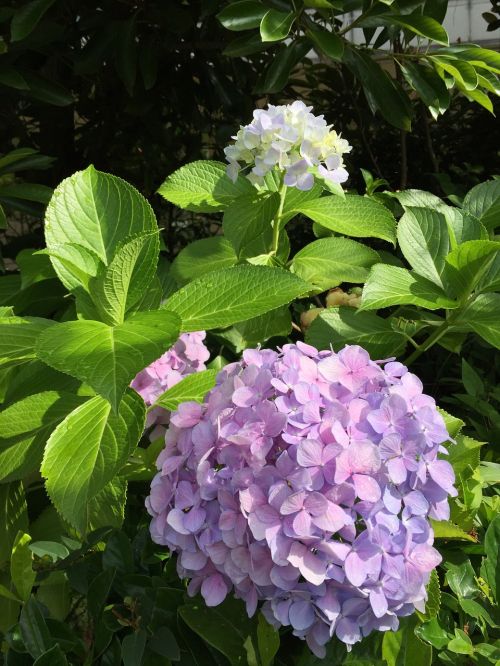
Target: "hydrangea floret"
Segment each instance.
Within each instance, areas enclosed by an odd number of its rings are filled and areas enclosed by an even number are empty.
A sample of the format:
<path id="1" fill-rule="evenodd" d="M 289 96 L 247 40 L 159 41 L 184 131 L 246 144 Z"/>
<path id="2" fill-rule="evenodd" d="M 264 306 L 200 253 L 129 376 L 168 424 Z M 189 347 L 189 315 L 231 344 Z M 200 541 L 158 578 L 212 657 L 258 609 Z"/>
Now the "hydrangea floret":
<path id="1" fill-rule="evenodd" d="M 324 180 L 339 184 L 346 181 L 348 177 L 343 161 L 343 154 L 350 152 L 351 147 L 326 121 L 323 115 L 315 116 L 312 112 L 312 107 L 299 100 L 287 105 L 268 105 L 267 109 L 254 110 L 252 123 L 241 127 L 236 135 L 232 137 L 236 142 L 224 149 L 228 165 L 227 172 L 230 178 L 235 182 L 241 168 L 245 170 L 248 178 L 256 185 L 263 186 L 265 175 L 277 168 L 284 173 L 284 185 L 307 191 L 314 186 L 314 173 Z"/>
<path id="2" fill-rule="evenodd" d="M 159 396 L 189 375 L 206 369 L 205 362 L 209 359 L 210 353 L 204 343 L 206 332 L 183 333 L 175 344 L 160 357 L 137 375 L 131 384 L 132 388 L 139 393 L 148 406 L 154 405 Z M 147 416 L 146 427 L 156 426 L 150 431 L 150 437 L 152 441 L 165 434 L 166 427 L 169 422 L 170 413 L 161 407 L 156 407 L 149 411 Z"/>
<path id="3" fill-rule="evenodd" d="M 439 455 L 446 455 L 447 430 L 432 398 L 424 393 L 421 381 L 398 361 L 373 361 L 360 346 L 347 346 L 337 354 L 301 343 L 285 345 L 279 352 L 266 349 L 245 350 L 241 361 L 224 367 L 203 403 L 185 402 L 172 415 L 147 502 L 153 540 L 177 552 L 178 576 L 189 579 L 188 594 L 201 593 L 208 607 L 219 605 L 230 591 L 245 601 L 248 614 L 252 616 L 261 600 L 265 616 L 274 627 L 289 626 L 320 657 L 325 655 L 325 645 L 334 635 L 349 647 L 374 630 L 397 630 L 399 618 L 424 609 L 429 575 L 442 559 L 433 545 L 433 533 L 429 519 L 446 520 L 449 516 L 448 496 L 456 495 L 452 466 Z"/>

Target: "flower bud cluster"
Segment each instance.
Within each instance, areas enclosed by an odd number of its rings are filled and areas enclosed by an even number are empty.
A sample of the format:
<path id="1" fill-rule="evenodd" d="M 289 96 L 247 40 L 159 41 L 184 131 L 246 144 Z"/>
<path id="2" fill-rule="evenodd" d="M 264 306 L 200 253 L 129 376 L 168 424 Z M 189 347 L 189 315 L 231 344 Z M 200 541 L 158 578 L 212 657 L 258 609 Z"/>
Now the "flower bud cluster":
<path id="1" fill-rule="evenodd" d="M 201 371 L 206 369 L 205 363 L 211 354 L 204 343 L 206 332 L 183 333 L 174 345 L 164 354 L 137 375 L 131 384 L 132 388 L 139 393 L 149 407 L 153 405 L 159 396 L 190 374 Z M 157 407 L 150 411 L 147 416 L 146 427 L 155 426 L 150 435 L 152 441 L 165 434 L 165 429 L 169 422 L 169 412 L 161 407 Z"/>
<path id="2" fill-rule="evenodd" d="M 433 533 L 429 519 L 444 520 L 449 517 L 448 497 L 455 494 L 453 469 L 439 454 L 446 454 L 447 429 L 433 399 L 423 393 L 421 381 L 399 362 L 373 361 L 362 347 L 348 346 L 338 353 L 322 351 L 300 342 L 284 346 L 280 352 L 264 349 L 245 350 L 242 361 L 225 366 L 203 404 L 185 402 L 173 413 L 147 503 L 153 540 L 177 552 L 178 576 L 190 579 L 188 591 L 192 596 L 200 591 L 208 607 L 220 604 L 231 590 L 246 603 L 247 613 L 252 616 L 261 600 L 266 618 L 275 626 L 289 626 L 319 657 L 325 654 L 325 644 L 334 636 L 350 646 L 374 630 L 397 630 L 399 617 L 424 609 L 429 575 L 442 559 L 433 546 Z"/>
<path id="3" fill-rule="evenodd" d="M 342 155 L 351 151 L 351 146 L 335 132 L 322 116 L 316 116 L 311 113 L 312 107 L 308 107 L 301 101 L 296 101 L 289 105 L 275 106 L 269 104 L 267 110 L 258 109 L 253 112 L 253 121 L 249 124 L 241 127 L 234 139 L 235 143 L 224 149 L 228 165 L 227 172 L 230 178 L 235 182 L 240 169 L 248 169 L 248 178 L 256 185 L 263 185 L 266 174 L 277 167 L 284 172 L 284 184 L 306 191 L 312 189 L 314 182 L 314 171 L 320 177 L 333 183 L 341 183 L 347 180 L 348 174 L 344 167 Z"/>

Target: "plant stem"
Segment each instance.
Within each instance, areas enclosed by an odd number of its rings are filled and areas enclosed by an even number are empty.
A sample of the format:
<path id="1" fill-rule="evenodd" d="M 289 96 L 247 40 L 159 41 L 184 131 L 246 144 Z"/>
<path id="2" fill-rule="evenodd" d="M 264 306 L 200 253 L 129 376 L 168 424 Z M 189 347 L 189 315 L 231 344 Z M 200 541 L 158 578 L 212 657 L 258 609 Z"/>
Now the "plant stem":
<path id="1" fill-rule="evenodd" d="M 272 249 L 272 253 L 275 257 L 278 251 L 279 239 L 280 227 L 281 219 L 283 215 L 283 210 L 284 206 L 287 187 L 283 182 L 280 189 L 280 201 L 278 210 L 276 215 L 273 221 L 273 228 Z"/>
<path id="2" fill-rule="evenodd" d="M 448 330 L 451 327 L 464 311 L 463 307 L 456 310 L 437 328 L 434 331 L 422 344 L 418 345 L 414 352 L 405 360 L 405 364 L 409 365 L 417 359 L 426 351 L 436 343 Z"/>

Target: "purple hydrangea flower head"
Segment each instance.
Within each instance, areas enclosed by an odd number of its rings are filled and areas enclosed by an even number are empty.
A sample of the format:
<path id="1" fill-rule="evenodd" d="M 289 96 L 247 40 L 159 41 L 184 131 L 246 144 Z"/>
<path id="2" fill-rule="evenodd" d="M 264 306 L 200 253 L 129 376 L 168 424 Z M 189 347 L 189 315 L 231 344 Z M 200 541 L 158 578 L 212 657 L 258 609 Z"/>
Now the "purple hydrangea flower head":
<path id="1" fill-rule="evenodd" d="M 452 467 L 443 457 L 449 437 L 433 399 L 422 392 L 422 383 L 400 363 L 372 360 L 364 349 L 350 345 L 339 352 L 321 351 L 300 342 L 284 346 L 279 352 L 257 349 L 244 351 L 242 361 L 225 366 L 202 404 L 187 401 L 173 414 L 147 502 L 153 539 L 178 553 L 177 566 L 180 577 L 189 579 L 188 594 L 201 593 L 209 607 L 219 604 L 231 591 L 245 602 L 249 615 L 254 613 L 260 600 L 267 620 L 276 627 L 287 626 L 320 657 L 325 655 L 325 645 L 334 635 L 349 647 L 374 630 L 397 630 L 398 618 L 425 607 L 427 581 L 442 558 L 434 547 L 430 518 L 441 520 L 449 518 L 448 497 L 456 494 Z"/>
<path id="2" fill-rule="evenodd" d="M 205 362 L 209 359 L 210 353 L 204 343 L 206 332 L 183 333 L 175 344 L 159 358 L 138 374 L 131 384 L 132 388 L 139 393 L 149 407 L 153 405 L 158 397 L 188 375 L 206 369 Z M 166 427 L 169 422 L 169 412 L 161 407 L 157 407 L 149 412 L 146 423 L 147 427 L 155 426 L 150 435 L 152 440 L 164 435 Z"/>

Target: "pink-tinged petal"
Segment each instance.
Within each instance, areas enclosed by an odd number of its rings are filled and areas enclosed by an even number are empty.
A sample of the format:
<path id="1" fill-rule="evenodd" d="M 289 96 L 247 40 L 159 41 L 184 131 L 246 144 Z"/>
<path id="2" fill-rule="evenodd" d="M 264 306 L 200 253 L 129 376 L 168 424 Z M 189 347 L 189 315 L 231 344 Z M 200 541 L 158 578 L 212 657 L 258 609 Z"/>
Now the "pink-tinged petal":
<path id="1" fill-rule="evenodd" d="M 184 463 L 186 459 L 186 456 L 170 456 L 164 460 L 161 470 L 163 475 L 169 475 L 173 473 L 179 469 Z"/>
<path id="2" fill-rule="evenodd" d="M 328 508 L 328 501 L 325 496 L 317 492 L 313 492 L 306 496 L 304 503 L 304 507 L 307 511 L 307 512 L 313 516 L 320 516 L 325 513 Z"/>
<path id="3" fill-rule="evenodd" d="M 259 506 L 268 502 L 263 492 L 259 486 L 253 484 L 248 488 L 239 491 L 240 506 L 243 511 L 247 513 L 254 511 Z"/>
<path id="4" fill-rule="evenodd" d="M 388 511 L 396 515 L 401 511 L 402 501 L 400 496 L 396 489 L 392 487 L 385 487 L 383 495 L 383 502 Z"/>
<path id="5" fill-rule="evenodd" d="M 400 455 L 402 451 L 401 440 L 400 435 L 396 434 L 390 434 L 383 438 L 379 444 L 379 448 L 380 454 L 383 459 L 395 457 Z"/>
<path id="6" fill-rule="evenodd" d="M 196 425 L 201 420 L 203 413 L 203 406 L 197 402 L 191 401 L 186 401 L 188 402 L 181 403 L 178 408 L 170 417 L 171 423 L 180 428 L 190 428 Z"/>
<path id="7" fill-rule="evenodd" d="M 293 528 L 298 537 L 304 537 L 311 536 L 312 524 L 311 518 L 309 514 L 304 510 L 300 510 L 294 517 L 292 523 Z"/>
<path id="8" fill-rule="evenodd" d="M 348 450 L 349 456 L 349 463 L 353 473 L 366 474 L 374 474 L 380 469 L 381 463 L 380 454 L 377 446 L 368 441 L 353 441 Z"/>
<path id="9" fill-rule="evenodd" d="M 334 479 L 336 484 L 342 483 L 350 477 L 352 473 L 349 460 L 349 454 L 348 450 L 343 450 L 336 459 L 336 463 L 335 474 Z"/>
<path id="10" fill-rule="evenodd" d="M 381 587 L 377 587 L 372 589 L 371 589 L 369 597 L 370 602 L 374 615 L 378 618 L 380 618 L 387 613 L 388 607 L 387 600 Z"/>
<path id="11" fill-rule="evenodd" d="M 374 478 L 364 475 L 354 474 L 352 478 L 354 483 L 356 494 L 360 499 L 370 502 L 377 502 L 381 497 L 381 490 L 379 485 Z"/>
<path id="12" fill-rule="evenodd" d="M 293 628 L 300 631 L 308 629 L 315 622 L 315 615 L 312 603 L 308 601 L 303 600 L 292 603 L 289 609 L 289 621 Z"/>
<path id="13" fill-rule="evenodd" d="M 353 371 L 357 371 L 366 369 L 370 362 L 370 358 L 368 352 L 358 345 L 351 345 L 346 347 L 338 353 L 343 364 Z"/>
<path id="14" fill-rule="evenodd" d="M 241 407 L 249 407 L 253 405 L 258 399 L 258 395 L 253 388 L 246 386 L 242 386 L 233 392 L 232 400 L 235 405 Z"/>
<path id="15" fill-rule="evenodd" d="M 311 439 L 306 439 L 301 441 L 297 449 L 297 463 L 303 467 L 313 467 L 321 465 L 322 461 L 322 456 L 323 446 L 319 441 Z"/>
<path id="16" fill-rule="evenodd" d="M 323 378 L 330 382 L 334 382 L 339 381 L 339 378 L 343 376 L 345 372 L 345 367 L 336 355 L 331 355 L 320 361 L 317 366 L 320 374 Z"/>
<path id="17" fill-rule="evenodd" d="M 453 486 L 455 479 L 455 475 L 452 466 L 447 461 L 441 460 L 436 460 L 428 464 L 428 469 L 430 477 L 442 488 L 449 493 L 455 490 Z"/>
<path id="18" fill-rule="evenodd" d="M 404 496 L 404 502 L 405 506 L 410 510 L 412 514 L 417 515 L 426 515 L 429 508 L 429 504 L 424 495 L 419 491 L 412 491 Z"/>
<path id="19" fill-rule="evenodd" d="M 387 463 L 387 468 L 389 477 L 393 483 L 397 484 L 401 484 L 405 482 L 408 474 L 408 472 L 403 460 L 400 457 L 391 459 Z"/>
<path id="20" fill-rule="evenodd" d="M 180 534 L 186 535 L 190 534 L 190 530 L 185 527 L 184 523 L 184 519 L 186 515 L 184 512 L 179 509 L 173 508 L 167 515 L 167 524 Z"/>
<path id="21" fill-rule="evenodd" d="M 283 502 L 280 509 L 280 513 L 283 515 L 289 515 L 297 512 L 301 510 L 304 504 L 304 501 L 306 497 L 306 493 L 303 491 L 299 491 L 288 496 Z"/>
<path id="22" fill-rule="evenodd" d="M 345 558 L 344 568 L 347 578 L 352 585 L 359 587 L 363 584 L 366 579 L 368 574 L 366 570 L 365 562 L 361 560 L 358 554 L 354 550 Z"/>
<path id="23" fill-rule="evenodd" d="M 290 552 L 288 556 L 288 560 L 293 566 L 297 567 L 302 575 L 306 580 L 314 585 L 320 585 L 326 578 L 326 565 L 302 544 L 294 542 L 291 547 Z"/>
<path id="24" fill-rule="evenodd" d="M 211 607 L 219 605 L 225 598 L 228 592 L 228 588 L 223 578 L 220 574 L 214 574 L 204 579 L 201 586 L 201 593 L 207 606 Z"/>
<path id="25" fill-rule="evenodd" d="M 203 526 L 205 522 L 206 515 L 206 511 L 201 508 L 197 508 L 193 507 L 188 513 L 184 514 L 184 526 L 189 532 L 194 534 L 198 532 Z"/>
<path id="26" fill-rule="evenodd" d="M 236 522 L 236 513 L 230 509 L 226 511 L 222 511 L 220 516 L 218 525 L 220 529 L 225 531 L 234 529 Z"/>
<path id="27" fill-rule="evenodd" d="M 442 558 L 438 551 L 431 546 L 424 544 L 417 544 L 411 552 L 408 559 L 422 572 L 429 572 L 439 565 L 442 560 Z"/>
<path id="28" fill-rule="evenodd" d="M 314 525 L 328 532 L 334 533 L 338 531 L 347 524 L 352 521 L 342 508 L 328 501 L 328 505 L 326 511 L 321 515 L 315 516 L 312 521 Z"/>

